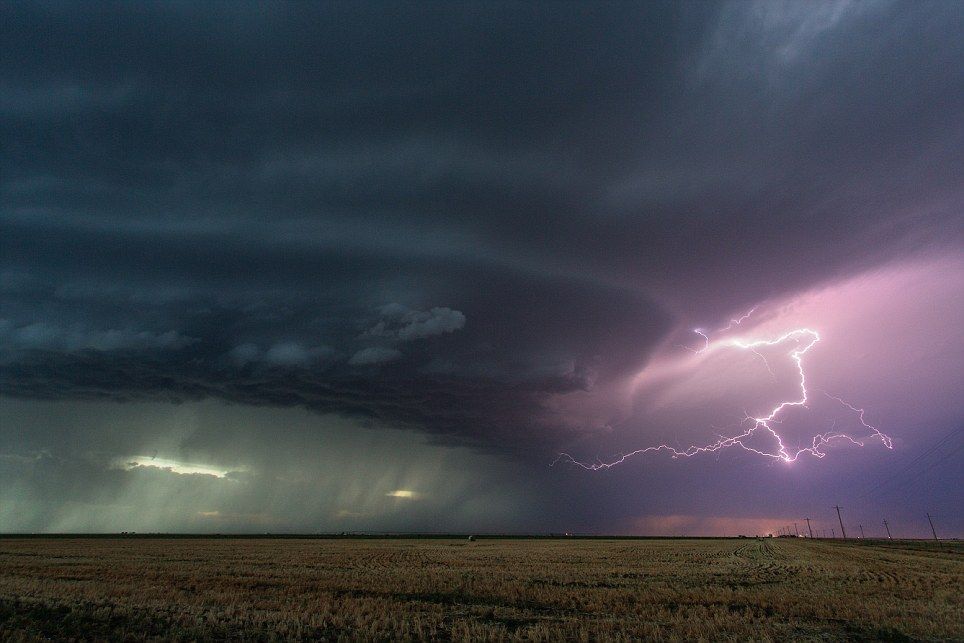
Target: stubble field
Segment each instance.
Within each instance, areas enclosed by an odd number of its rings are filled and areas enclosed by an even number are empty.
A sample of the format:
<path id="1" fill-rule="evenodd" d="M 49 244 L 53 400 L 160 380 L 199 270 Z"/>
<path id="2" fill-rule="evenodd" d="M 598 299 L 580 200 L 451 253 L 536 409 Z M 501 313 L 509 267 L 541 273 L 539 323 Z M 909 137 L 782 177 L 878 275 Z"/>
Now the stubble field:
<path id="1" fill-rule="evenodd" d="M 570 639 L 756 639 L 964 640 L 964 552 L 959 544 L 938 551 L 933 543 L 852 543 L 785 539 L 675 540 L 550 540 L 286 539 L 0 538 L 0 631 L 5 640 L 64 637 L 126 639 L 158 638 L 501 639 L 549 640 Z"/>

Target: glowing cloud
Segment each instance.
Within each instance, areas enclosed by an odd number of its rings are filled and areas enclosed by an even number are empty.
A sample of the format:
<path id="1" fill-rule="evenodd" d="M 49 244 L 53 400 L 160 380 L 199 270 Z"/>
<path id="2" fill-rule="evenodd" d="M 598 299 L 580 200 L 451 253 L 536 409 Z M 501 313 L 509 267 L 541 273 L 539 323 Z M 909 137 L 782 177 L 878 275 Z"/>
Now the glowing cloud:
<path id="1" fill-rule="evenodd" d="M 830 399 L 835 401 L 855 415 L 860 425 L 868 431 L 869 435 L 855 437 L 835 429 L 836 423 L 827 431 L 812 436 L 809 447 L 790 449 L 773 425 L 784 421 L 787 410 L 797 407 L 807 407 L 810 397 L 803 358 L 822 338 L 817 331 L 807 328 L 794 329 L 774 338 L 754 339 L 731 338 L 712 342 L 708 333 L 698 328 L 693 331 L 704 339 L 704 346 L 698 350 L 688 349 L 698 355 L 729 349 L 749 351 L 760 358 L 770 374 L 774 374 L 767 359 L 760 351 L 765 348 L 787 345 L 791 348 L 788 353 L 797 377 L 799 392 L 797 397 L 779 402 L 764 415 L 752 416 L 747 412 L 739 426 L 750 426 L 736 435 L 720 437 L 717 441 L 700 446 L 694 445 L 682 450 L 662 443 L 628 452 L 609 462 L 598 461 L 591 463 L 578 461 L 567 453 L 562 453 L 551 466 L 561 462 L 567 462 L 591 471 L 611 468 L 635 456 L 647 453 L 665 451 L 675 457 L 690 457 L 707 452 L 715 452 L 735 446 L 757 455 L 789 463 L 795 461 L 805 453 L 822 459 L 826 454 L 824 448 L 833 442 L 840 441 L 863 447 L 866 439 L 879 439 L 887 449 L 893 448 L 892 439 L 864 420 L 864 410 L 836 396 L 824 393 Z M 714 333 L 726 332 L 743 323 L 754 313 L 756 308 L 734 319 Z M 751 446 L 750 439 L 761 436 L 772 438 L 774 447 Z"/>
<path id="2" fill-rule="evenodd" d="M 142 467 L 154 468 L 182 475 L 208 475 L 224 479 L 230 470 L 220 469 L 208 465 L 180 462 L 174 460 L 148 456 L 136 456 L 125 459 L 123 466 L 129 470 Z"/>
<path id="3" fill-rule="evenodd" d="M 403 499 L 417 499 L 419 495 L 414 491 L 402 489 L 397 490 L 393 490 L 385 495 L 388 497 Z"/>

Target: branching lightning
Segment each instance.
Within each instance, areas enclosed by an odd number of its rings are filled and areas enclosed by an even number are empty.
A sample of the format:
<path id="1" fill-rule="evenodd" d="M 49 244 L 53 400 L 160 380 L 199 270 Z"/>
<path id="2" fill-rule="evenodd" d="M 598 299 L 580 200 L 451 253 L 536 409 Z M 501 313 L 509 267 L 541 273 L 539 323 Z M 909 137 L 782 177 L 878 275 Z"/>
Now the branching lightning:
<path id="1" fill-rule="evenodd" d="M 727 325 L 715 331 L 713 334 L 727 331 L 741 324 L 753 314 L 758 307 L 755 306 L 738 318 L 731 318 Z M 697 354 L 705 352 L 709 347 L 710 340 L 704 329 L 700 328 L 696 328 L 693 332 L 699 335 L 703 338 L 704 342 L 703 348 L 699 350 L 684 346 L 680 347 Z M 770 370 L 768 364 L 767 369 Z"/>
<path id="2" fill-rule="evenodd" d="M 731 339 L 714 343 L 714 347 L 729 347 L 752 352 L 762 360 L 770 374 L 775 374 L 760 349 L 792 342 L 794 348 L 788 353 L 798 377 L 799 397 L 781 402 L 764 415 L 751 416 L 748 412 L 740 423 L 741 427 L 749 427 L 735 436 L 722 436 L 715 442 L 701 446 L 694 445 L 682 450 L 666 444 L 651 446 L 626 453 L 611 462 L 582 462 L 563 452 L 550 466 L 564 461 L 592 471 L 612 468 L 635 456 L 665 451 L 674 458 L 685 457 L 737 447 L 758 455 L 789 463 L 796 461 L 802 454 L 809 454 L 818 458 L 826 457 L 824 447 L 837 440 L 864 447 L 865 440 L 837 431 L 835 421 L 829 431 L 813 436 L 810 445 L 796 450 L 787 447 L 782 437 L 771 425 L 781 423 L 785 411 L 794 407 L 807 407 L 810 397 L 802 357 L 822 339 L 817 331 L 807 328 L 797 328 L 773 339 L 751 340 Z M 871 433 L 868 439 L 879 438 L 886 448 L 893 449 L 892 439 L 865 420 L 865 411 L 838 397 L 822 391 L 825 395 L 856 415 L 857 421 Z M 758 434 L 772 436 L 777 448 L 769 450 L 748 445 L 746 441 Z M 693 331 L 704 339 L 704 346 L 698 350 L 686 348 L 699 355 L 711 349 L 710 336 L 702 329 L 698 328 Z M 754 312 L 755 308 L 740 317 L 732 319 L 728 324 L 714 333 L 724 332 L 738 326 Z"/>
<path id="3" fill-rule="evenodd" d="M 758 306 L 755 306 L 740 317 L 731 319 L 728 324 L 724 327 L 717 330 L 716 333 L 724 332 L 729 330 L 736 326 L 741 324 L 753 314 L 756 310 Z"/>

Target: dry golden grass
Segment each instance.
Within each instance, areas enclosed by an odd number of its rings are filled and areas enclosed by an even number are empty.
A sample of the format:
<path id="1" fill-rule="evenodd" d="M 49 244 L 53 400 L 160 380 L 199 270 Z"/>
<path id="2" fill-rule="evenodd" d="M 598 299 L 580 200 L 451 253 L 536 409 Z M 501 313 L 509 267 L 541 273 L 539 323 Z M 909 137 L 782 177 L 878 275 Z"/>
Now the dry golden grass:
<path id="1" fill-rule="evenodd" d="M 203 639 L 232 638 L 621 640 L 625 639 L 690 640 L 705 639 L 931 639 L 964 640 L 964 562 L 961 548 L 942 551 L 914 544 L 891 546 L 796 540 L 476 540 L 112 539 L 0 539 L 0 631 L 6 640 L 42 637 Z"/>

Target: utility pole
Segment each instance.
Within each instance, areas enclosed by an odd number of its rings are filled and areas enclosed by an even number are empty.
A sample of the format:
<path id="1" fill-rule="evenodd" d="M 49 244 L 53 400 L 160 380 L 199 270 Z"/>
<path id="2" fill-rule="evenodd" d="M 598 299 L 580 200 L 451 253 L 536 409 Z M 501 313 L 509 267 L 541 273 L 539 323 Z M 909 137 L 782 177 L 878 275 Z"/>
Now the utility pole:
<path id="1" fill-rule="evenodd" d="M 811 519 L 808 517 L 805 519 L 807 523 L 809 534 L 811 539 L 814 537 L 810 522 Z"/>
<path id="2" fill-rule="evenodd" d="M 937 536 L 932 520 L 932 516 L 928 513 L 926 515 L 931 527 L 935 542 L 940 546 L 940 542 Z"/>
<path id="3" fill-rule="evenodd" d="M 883 525 L 884 525 L 887 532 L 888 538 L 888 539 L 892 539 L 887 520 L 885 518 L 883 521 Z"/>
<path id="4" fill-rule="evenodd" d="M 861 539 L 864 539 L 864 533 L 863 529 L 862 524 L 859 525 L 859 529 L 861 534 Z"/>
<path id="5" fill-rule="evenodd" d="M 842 536 L 844 540 L 847 538 L 844 526 L 843 527 L 842 519 L 840 513 L 840 509 L 842 508 L 836 505 L 834 507 L 836 510 L 838 514 L 838 520 L 840 524 L 842 532 Z"/>
<path id="6" fill-rule="evenodd" d="M 799 537 L 799 532 L 796 521 L 795 523 L 794 521 L 794 535 L 795 537 Z"/>

